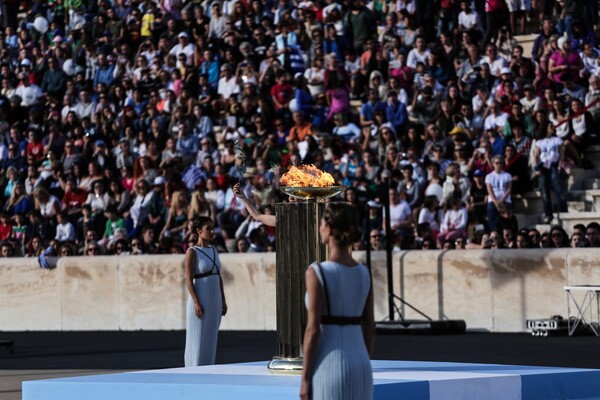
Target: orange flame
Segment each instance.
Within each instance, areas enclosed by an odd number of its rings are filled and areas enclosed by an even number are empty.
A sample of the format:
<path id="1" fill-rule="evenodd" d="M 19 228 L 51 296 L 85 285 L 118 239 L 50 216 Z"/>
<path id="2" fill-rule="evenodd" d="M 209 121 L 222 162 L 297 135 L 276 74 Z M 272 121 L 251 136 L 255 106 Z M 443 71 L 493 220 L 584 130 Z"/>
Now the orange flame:
<path id="1" fill-rule="evenodd" d="M 313 165 L 302 165 L 299 167 L 292 166 L 288 172 L 287 172 L 281 177 L 280 182 L 283 185 L 293 187 L 324 187 L 333 186 L 335 183 L 334 179 L 332 175 L 317 168 Z"/>

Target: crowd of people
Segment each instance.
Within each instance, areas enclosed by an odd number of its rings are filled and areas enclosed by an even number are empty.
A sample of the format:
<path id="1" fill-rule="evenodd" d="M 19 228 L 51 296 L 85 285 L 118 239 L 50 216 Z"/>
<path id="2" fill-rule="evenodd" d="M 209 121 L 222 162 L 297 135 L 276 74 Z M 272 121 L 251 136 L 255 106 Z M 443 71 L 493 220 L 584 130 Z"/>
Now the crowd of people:
<path id="1" fill-rule="evenodd" d="M 237 182 L 263 215 L 274 215 L 274 201 L 288 201 L 277 189 L 280 176 L 292 165 L 314 164 L 348 187 L 342 198 L 356 206 L 364 236 L 354 247 L 380 249 L 385 226 L 384 199 L 390 198 L 390 236 L 395 248 L 550 247 L 597 245 L 598 224 L 580 228 L 570 237 L 558 226 L 547 232 L 520 231 L 511 210 L 512 195 L 539 188 L 544 204 L 543 222 L 551 224 L 555 210 L 566 211 L 565 172 L 570 167 L 593 168 L 593 161 L 582 157 L 585 147 L 597 142 L 596 127 L 600 121 L 600 52 L 597 47 L 597 1 L 441 0 L 341 0 L 213 0 L 7 0 L 2 3 L 3 30 L 0 34 L 0 189 L 0 236 L 2 256 L 76 255 L 181 253 L 199 240 L 192 228 L 195 217 L 208 216 L 215 222 L 218 251 L 242 252 L 275 251 L 274 228 L 252 218 L 233 187 Z M 538 32 L 531 54 L 526 54 L 513 35 L 528 29 Z M 553 240 L 559 230 L 563 239 Z"/>

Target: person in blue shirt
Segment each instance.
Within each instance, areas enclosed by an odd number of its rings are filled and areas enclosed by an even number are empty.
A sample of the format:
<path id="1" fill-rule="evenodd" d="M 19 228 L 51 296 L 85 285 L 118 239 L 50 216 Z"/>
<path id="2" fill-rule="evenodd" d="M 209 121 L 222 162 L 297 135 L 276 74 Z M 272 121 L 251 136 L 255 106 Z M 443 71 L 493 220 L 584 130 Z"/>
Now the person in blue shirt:
<path id="1" fill-rule="evenodd" d="M 398 97 L 396 92 L 391 89 L 388 93 L 388 98 L 386 106 L 386 113 L 387 119 L 394 127 L 399 134 L 403 132 L 408 120 L 408 115 L 407 110 L 405 105 L 398 100 Z"/>
<path id="2" fill-rule="evenodd" d="M 313 110 L 313 105 L 312 98 L 308 89 L 306 80 L 301 73 L 295 73 L 295 84 L 294 97 L 296 104 L 296 110 L 301 111 L 309 120 Z"/>
<path id="3" fill-rule="evenodd" d="M 113 83 L 114 79 L 114 74 L 115 64 L 111 65 L 107 62 L 105 54 L 98 54 L 98 66 L 95 71 L 94 79 L 93 84 L 95 88 L 99 83 L 103 83 L 104 85 L 109 86 Z"/>
<path id="4" fill-rule="evenodd" d="M 361 106 L 360 113 L 360 123 L 361 127 L 366 127 L 371 126 L 374 122 L 377 111 L 382 110 L 386 111 L 386 105 L 379 100 L 379 95 L 377 89 L 370 89 L 368 93 L 368 101 Z"/>
<path id="5" fill-rule="evenodd" d="M 208 49 L 203 53 L 204 59 L 200 66 L 200 74 L 207 76 L 208 82 L 213 89 L 217 89 L 218 84 L 220 76 L 220 69 L 219 62 L 214 56 L 212 50 Z"/>

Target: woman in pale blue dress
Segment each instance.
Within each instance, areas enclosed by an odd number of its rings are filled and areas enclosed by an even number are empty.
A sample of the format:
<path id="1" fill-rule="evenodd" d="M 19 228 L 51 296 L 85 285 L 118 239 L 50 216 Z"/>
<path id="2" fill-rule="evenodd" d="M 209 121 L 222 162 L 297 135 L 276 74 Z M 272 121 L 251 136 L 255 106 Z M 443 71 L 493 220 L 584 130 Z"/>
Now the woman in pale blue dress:
<path id="1" fill-rule="evenodd" d="M 307 302 L 308 319 L 304 339 L 304 355 L 300 397 L 304 400 L 368 400 L 373 398 L 373 380 L 369 355 L 372 351 L 375 330 L 373 301 L 370 271 L 366 266 L 355 261 L 350 254 L 350 245 L 361 238 L 356 211 L 351 205 L 344 203 L 333 203 L 326 206 L 319 230 L 321 242 L 329 244 L 329 261 L 311 264 L 306 272 Z"/>
<path id="2" fill-rule="evenodd" d="M 187 250 L 184 263 L 185 267 L 186 286 L 189 293 L 186 316 L 185 367 L 215 364 L 218 332 L 221 319 L 227 312 L 227 308 L 220 271 L 221 266 L 217 251 L 210 243 L 215 239 L 214 222 L 209 217 L 199 217 L 194 221 L 193 230 L 197 233 L 199 238 L 197 244 Z"/>

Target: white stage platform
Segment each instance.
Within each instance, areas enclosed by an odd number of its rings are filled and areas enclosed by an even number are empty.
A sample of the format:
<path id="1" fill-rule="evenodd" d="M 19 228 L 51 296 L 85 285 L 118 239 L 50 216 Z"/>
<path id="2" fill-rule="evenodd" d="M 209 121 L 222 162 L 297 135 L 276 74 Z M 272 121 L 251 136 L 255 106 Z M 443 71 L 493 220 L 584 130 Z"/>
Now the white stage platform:
<path id="1" fill-rule="evenodd" d="M 480 364 L 398 361 L 376 361 L 372 361 L 374 376 L 374 400 L 398 399 L 425 400 L 518 400 L 567 399 L 600 399 L 600 370 Z M 88 400 L 111 399 L 144 400 L 242 400 L 298 399 L 300 376 L 273 375 L 266 369 L 267 361 L 260 362 L 158 370 L 23 382 L 23 400 Z"/>

